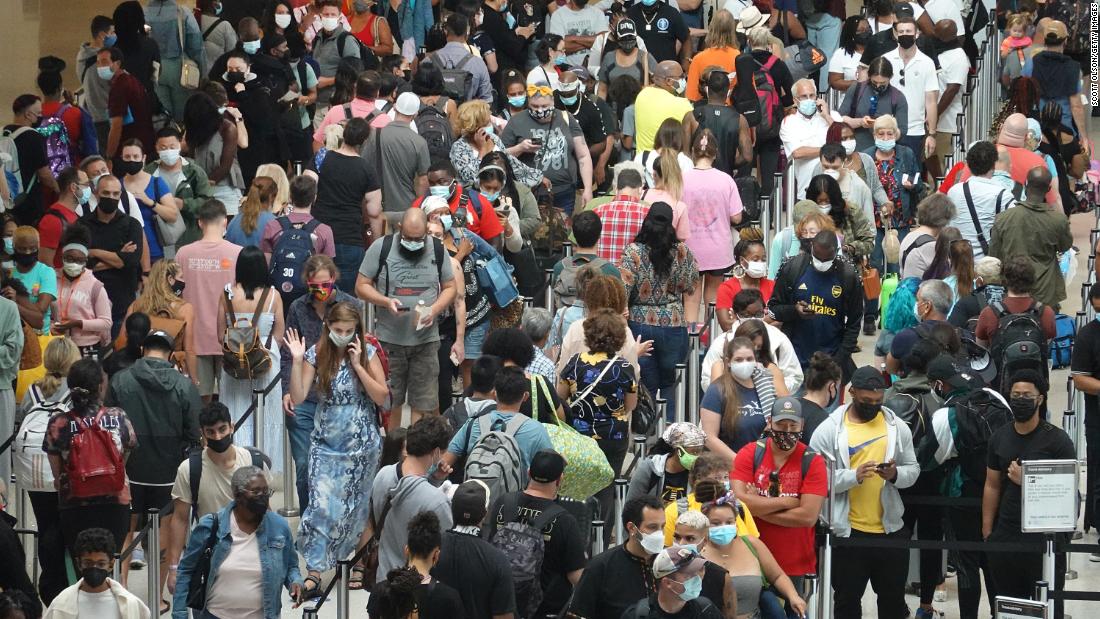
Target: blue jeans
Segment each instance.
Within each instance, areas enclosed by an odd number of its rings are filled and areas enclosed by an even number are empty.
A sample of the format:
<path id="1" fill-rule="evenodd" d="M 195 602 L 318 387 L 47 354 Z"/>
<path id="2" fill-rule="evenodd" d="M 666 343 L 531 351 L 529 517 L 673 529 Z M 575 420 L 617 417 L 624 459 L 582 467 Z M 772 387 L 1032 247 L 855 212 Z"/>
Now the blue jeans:
<path id="1" fill-rule="evenodd" d="M 357 245 L 336 244 L 334 261 L 340 272 L 340 276 L 337 282 L 338 289 L 354 296 L 356 279 L 365 253 L 365 248 Z"/>
<path id="2" fill-rule="evenodd" d="M 567 189 L 554 191 L 553 196 L 553 203 L 555 207 L 562 209 L 567 217 L 571 217 L 574 210 L 576 199 L 576 192 L 574 186 L 569 186 Z"/>
<path id="3" fill-rule="evenodd" d="M 640 380 L 656 398 L 658 389 L 667 401 L 666 416 L 668 420 L 675 419 L 676 404 L 674 394 L 674 387 L 676 383 L 676 364 L 684 362 L 688 353 L 688 339 L 686 327 L 660 327 L 647 325 L 630 321 L 629 326 L 635 337 L 641 337 L 642 341 L 653 340 L 653 348 L 649 356 L 639 358 Z"/>
<path id="4" fill-rule="evenodd" d="M 306 401 L 294 407 L 295 415 L 286 417 L 286 426 L 289 437 L 290 446 L 296 474 L 296 488 L 300 514 L 304 514 L 308 501 L 309 486 L 308 481 L 308 456 L 310 444 L 310 436 L 314 428 L 314 419 L 317 406 L 315 402 Z"/>
<path id="5" fill-rule="evenodd" d="M 826 58 L 831 58 L 838 47 L 842 23 L 840 19 L 828 13 L 819 13 L 805 20 L 805 27 L 808 41 L 822 51 Z M 818 88 L 819 92 L 825 92 L 828 87 L 828 70 L 826 66 L 820 72 L 819 84 Z"/>

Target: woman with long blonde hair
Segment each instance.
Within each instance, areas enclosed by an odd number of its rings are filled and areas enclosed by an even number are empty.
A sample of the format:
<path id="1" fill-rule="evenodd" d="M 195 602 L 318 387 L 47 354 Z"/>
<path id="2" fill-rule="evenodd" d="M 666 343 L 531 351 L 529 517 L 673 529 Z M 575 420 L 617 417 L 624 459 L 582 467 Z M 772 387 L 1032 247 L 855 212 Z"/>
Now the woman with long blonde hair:
<path id="1" fill-rule="evenodd" d="M 280 165 L 272 163 L 269 163 L 258 166 L 256 174 L 257 177 L 268 177 L 274 181 L 277 187 L 277 192 L 272 206 L 270 211 L 277 216 L 285 214 L 286 209 L 289 202 L 289 179 L 285 170 Z"/>
<path id="2" fill-rule="evenodd" d="M 377 349 L 377 340 L 362 331 L 359 309 L 349 302 L 338 302 L 327 311 L 318 343 L 308 348 L 296 330 L 288 330 L 284 343 L 291 355 L 290 392 L 293 403 L 302 403 L 315 387 L 318 401 L 309 452 L 309 501 L 299 529 L 297 547 L 305 559 L 308 572 L 303 593 L 307 599 L 319 593 L 321 574 L 355 551 L 364 524 L 368 519 L 371 488 L 378 467 L 382 444 L 378 407 L 385 403 L 389 392 Z"/>
<path id="3" fill-rule="evenodd" d="M 272 212 L 278 193 L 278 186 L 273 178 L 266 176 L 255 176 L 246 196 L 242 203 L 238 214 L 228 225 L 225 236 L 226 240 L 244 247 L 252 245 L 258 247 L 261 241 L 263 230 L 267 223 L 276 219 Z"/>
<path id="4" fill-rule="evenodd" d="M 173 361 L 184 368 L 192 378 L 197 370 L 197 358 L 194 352 L 192 323 L 194 318 L 194 307 L 181 297 L 186 284 L 182 277 L 182 268 L 174 259 L 164 259 L 153 264 L 141 295 L 131 304 L 127 311 L 126 318 L 135 313 L 142 313 L 149 316 L 153 330 L 163 330 L 173 337 L 177 344 L 177 351 L 173 356 Z"/>

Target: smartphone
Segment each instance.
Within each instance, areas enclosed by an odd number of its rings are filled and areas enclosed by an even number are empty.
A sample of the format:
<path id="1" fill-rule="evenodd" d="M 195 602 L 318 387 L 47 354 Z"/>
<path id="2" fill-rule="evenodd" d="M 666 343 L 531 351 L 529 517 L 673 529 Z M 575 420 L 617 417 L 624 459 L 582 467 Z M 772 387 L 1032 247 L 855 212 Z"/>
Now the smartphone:
<path id="1" fill-rule="evenodd" d="M 409 312 L 413 309 L 412 308 L 407 306 L 402 305 L 396 309 L 400 313 L 404 313 Z"/>
<path id="2" fill-rule="evenodd" d="M 541 146 L 543 142 L 543 141 L 541 137 L 533 137 L 529 139 L 534 145 Z"/>
<path id="3" fill-rule="evenodd" d="M 890 466 L 889 463 L 878 463 L 875 467 L 875 469 L 879 471 L 883 471 L 887 469 Z"/>

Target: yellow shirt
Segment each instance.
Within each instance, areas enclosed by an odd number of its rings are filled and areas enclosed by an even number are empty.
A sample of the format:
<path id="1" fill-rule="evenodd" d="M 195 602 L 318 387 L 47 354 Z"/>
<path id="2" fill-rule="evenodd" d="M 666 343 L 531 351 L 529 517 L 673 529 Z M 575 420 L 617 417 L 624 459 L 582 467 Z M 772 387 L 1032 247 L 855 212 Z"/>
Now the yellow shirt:
<path id="1" fill-rule="evenodd" d="M 738 536 L 749 535 L 759 538 L 759 532 L 748 507 L 742 503 L 741 507 L 744 512 L 744 516 L 738 516 L 736 523 Z M 665 545 L 670 546 L 673 542 L 673 536 L 676 522 L 680 514 L 678 510 L 678 503 L 674 501 L 666 505 L 666 523 L 664 528 L 665 540 Z M 694 493 L 690 493 L 686 496 L 688 503 L 688 511 L 693 510 L 699 511 L 702 504 L 696 500 Z"/>
<path id="2" fill-rule="evenodd" d="M 663 89 L 651 86 L 643 89 L 636 98 L 634 106 L 635 110 L 635 148 L 637 152 L 653 150 L 656 133 L 663 121 L 670 118 L 681 121 L 685 115 L 693 111 L 693 105 L 685 97 L 678 97 Z"/>
<path id="3" fill-rule="evenodd" d="M 884 416 L 881 412 L 869 423 L 854 423 L 845 415 L 844 422 L 847 433 L 851 469 L 855 470 L 865 462 L 881 463 L 886 460 L 887 438 L 887 424 Z M 882 518 L 883 512 L 881 494 L 886 480 L 877 475 L 873 475 L 849 490 L 850 512 L 849 516 L 852 529 L 868 533 L 884 533 Z"/>

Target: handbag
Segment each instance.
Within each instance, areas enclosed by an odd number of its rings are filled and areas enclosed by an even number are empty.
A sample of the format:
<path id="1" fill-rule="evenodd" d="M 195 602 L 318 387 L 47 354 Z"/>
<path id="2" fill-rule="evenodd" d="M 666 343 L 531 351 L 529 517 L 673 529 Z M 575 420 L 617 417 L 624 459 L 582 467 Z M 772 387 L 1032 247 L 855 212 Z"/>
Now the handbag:
<path id="1" fill-rule="evenodd" d="M 166 247 L 175 246 L 186 230 L 186 223 L 181 211 L 174 222 L 170 223 L 159 215 L 155 215 L 156 229 L 162 247 Z M 159 192 L 154 188 L 155 197 L 153 202 L 159 202 Z M 159 179 L 159 167 L 153 175 Z"/>
<path id="2" fill-rule="evenodd" d="M 373 526 L 371 537 L 367 543 L 363 560 L 363 571 L 362 588 L 369 592 L 374 583 L 377 582 L 377 572 L 379 564 L 380 540 L 385 522 L 391 507 L 394 494 L 399 486 L 403 477 L 400 462 L 396 467 L 397 480 L 394 488 L 389 491 L 377 522 L 374 521 L 373 508 L 369 512 L 368 520 Z"/>
<path id="3" fill-rule="evenodd" d="M 638 399 L 637 404 L 631 415 L 631 432 L 635 435 L 648 437 L 656 428 L 659 412 L 654 398 L 652 394 L 645 385 L 639 382 L 638 387 Z"/>
<path id="4" fill-rule="evenodd" d="M 861 275 L 865 297 L 865 299 L 869 301 L 878 299 L 881 292 L 882 283 L 880 277 L 879 270 L 868 265 L 866 257 L 864 258 L 861 265 Z"/>
<path id="5" fill-rule="evenodd" d="M 193 90 L 198 88 L 201 78 L 201 72 L 198 63 L 187 56 L 185 52 L 184 22 L 183 9 L 179 7 L 177 17 L 177 28 L 181 53 L 181 65 L 180 86 L 189 90 Z"/>
<path id="6" fill-rule="evenodd" d="M 563 473 L 558 495 L 580 501 L 585 501 L 612 483 L 615 474 L 599 444 L 593 437 L 584 435 L 554 415 L 554 424 L 543 423 L 555 450 L 562 455 L 568 465 Z M 576 402 L 588 395 L 618 357 L 616 355 L 607 365 L 596 380 L 579 396 L 570 403 Z M 548 401 L 552 401 L 546 381 L 537 381 L 532 377 L 533 383 L 538 383 Z M 533 418 L 537 418 L 537 414 L 533 411 Z"/>
<path id="7" fill-rule="evenodd" d="M 187 607 L 196 610 L 204 610 L 206 606 L 207 590 L 210 576 L 212 553 L 217 541 L 217 532 L 219 528 L 219 522 L 218 513 L 214 513 L 211 529 L 199 558 L 187 592 Z"/>
<path id="8" fill-rule="evenodd" d="M 884 217 L 883 222 L 885 229 L 884 238 L 882 244 L 886 264 L 898 264 L 900 256 L 900 242 L 897 230 L 892 228 L 888 221 L 889 217 Z"/>
<path id="9" fill-rule="evenodd" d="M 23 334 L 24 342 L 21 353 L 19 365 L 19 370 L 28 370 L 37 368 L 43 365 L 42 348 L 38 338 L 38 334 L 26 321 L 21 321 L 21 326 Z"/>

